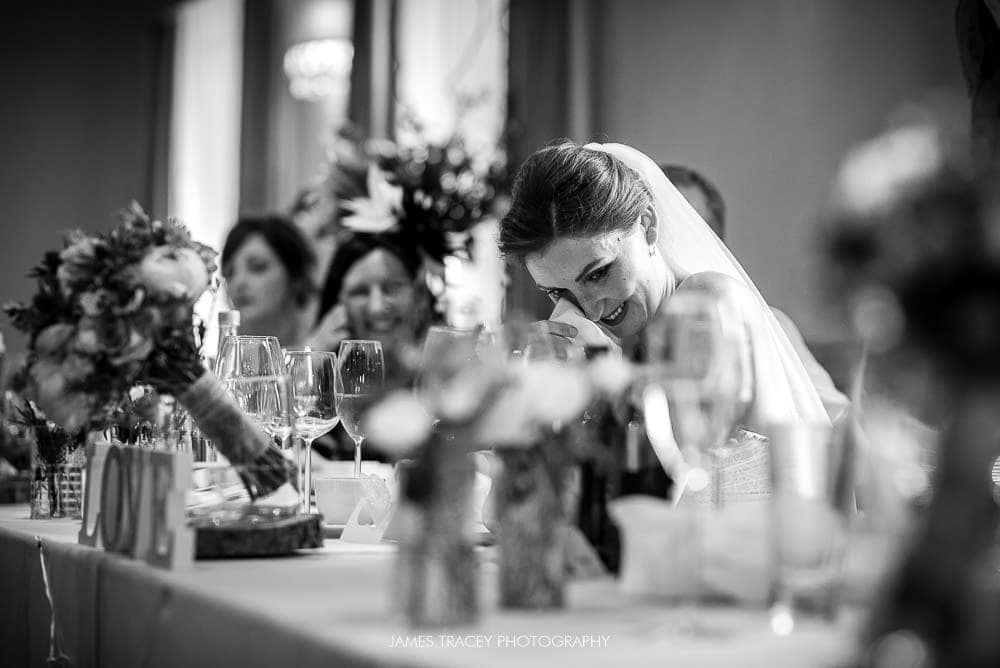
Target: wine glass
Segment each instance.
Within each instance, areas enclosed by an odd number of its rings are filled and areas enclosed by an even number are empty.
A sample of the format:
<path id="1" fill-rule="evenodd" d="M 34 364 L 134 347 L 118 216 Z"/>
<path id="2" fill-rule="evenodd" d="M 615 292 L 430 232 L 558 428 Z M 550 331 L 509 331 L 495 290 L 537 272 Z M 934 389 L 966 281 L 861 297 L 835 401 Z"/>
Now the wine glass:
<path id="1" fill-rule="evenodd" d="M 724 295 L 707 289 L 686 289 L 675 293 L 647 327 L 645 336 L 651 380 L 661 387 L 668 401 L 669 419 L 685 460 L 698 464 L 707 455 L 712 487 L 712 507 L 720 508 L 722 504 L 721 464 L 727 453 L 727 437 L 746 413 L 752 399 L 752 369 L 748 336 L 743 319 L 735 304 Z M 647 416 L 647 422 L 657 420 L 657 416 Z"/>
<path id="2" fill-rule="evenodd" d="M 363 415 L 367 408 L 376 400 L 383 390 L 385 372 L 382 346 L 380 342 L 371 340 L 346 340 L 341 342 L 338 355 L 339 383 L 336 393 L 337 411 L 345 430 L 355 443 L 355 460 L 354 475 L 359 478 L 361 466 L 361 450 L 365 435 L 363 424 Z"/>
<path id="3" fill-rule="evenodd" d="M 273 438 L 278 436 L 283 440 L 294 434 L 294 425 L 291 407 L 290 383 L 288 375 L 238 375 L 229 376 L 227 387 L 241 409 L 265 432 Z M 294 507 L 298 507 L 297 498 L 289 504 L 287 497 L 277 496 L 262 504 L 267 507 L 266 514 L 273 515 L 294 514 Z M 302 489 L 301 480 L 296 479 L 291 481 L 296 496 Z M 269 473 L 262 469 L 248 471 L 254 479 Z M 275 451 L 279 460 L 282 454 L 288 460 L 289 454 L 284 451 L 279 454 Z M 261 503 L 257 503 L 258 511 L 263 507 Z"/>
<path id="4" fill-rule="evenodd" d="M 303 502 L 307 513 L 310 509 L 312 484 L 311 477 L 311 446 L 314 440 L 332 430 L 338 422 L 337 398 L 335 393 L 338 381 L 337 355 L 331 352 L 315 351 L 308 348 L 287 348 L 284 359 L 290 381 L 291 403 L 295 432 L 302 442 L 302 457 L 298 457 L 300 464 L 300 473 L 303 477 Z"/>
<path id="5" fill-rule="evenodd" d="M 284 375 L 284 363 L 281 347 L 277 338 L 272 336 L 256 336 L 238 335 L 225 338 L 221 343 L 214 371 L 223 383 L 235 375 L 248 376 Z"/>
<path id="6" fill-rule="evenodd" d="M 431 326 L 427 332 L 422 349 L 419 369 L 415 385 L 416 395 L 428 411 L 434 412 L 435 400 L 441 384 L 461 366 L 471 361 L 475 357 L 476 332 L 444 326 Z"/>
<path id="7" fill-rule="evenodd" d="M 278 339 L 274 337 L 237 335 L 225 338 L 221 343 L 214 371 L 224 386 L 233 394 L 233 382 L 238 378 L 275 377 L 285 375 L 285 368 Z M 280 433 L 266 429 L 268 435 L 285 437 Z"/>

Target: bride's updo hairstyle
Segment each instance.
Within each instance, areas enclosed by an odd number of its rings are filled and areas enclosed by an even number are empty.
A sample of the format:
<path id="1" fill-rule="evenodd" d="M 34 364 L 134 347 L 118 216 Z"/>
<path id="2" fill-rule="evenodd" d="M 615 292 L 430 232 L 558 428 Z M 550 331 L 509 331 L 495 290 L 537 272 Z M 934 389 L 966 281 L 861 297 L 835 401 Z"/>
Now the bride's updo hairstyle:
<path id="1" fill-rule="evenodd" d="M 543 252 L 554 240 L 562 238 L 587 238 L 626 229 L 635 223 L 650 204 L 651 198 L 648 189 L 636 173 L 607 152 L 589 149 L 568 141 L 561 141 L 537 150 L 525 160 L 515 175 L 510 210 L 500 223 L 498 239 L 501 253 L 507 257 L 523 260 L 526 256 Z"/>

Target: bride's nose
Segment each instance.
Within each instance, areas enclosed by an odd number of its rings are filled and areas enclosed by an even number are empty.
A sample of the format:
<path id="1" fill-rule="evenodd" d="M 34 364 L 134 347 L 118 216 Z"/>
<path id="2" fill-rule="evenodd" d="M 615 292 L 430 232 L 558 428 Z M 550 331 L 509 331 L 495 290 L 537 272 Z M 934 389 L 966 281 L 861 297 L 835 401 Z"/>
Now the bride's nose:
<path id="1" fill-rule="evenodd" d="M 603 307 L 601 299 L 589 299 L 585 297 L 580 300 L 579 305 L 585 316 L 592 321 L 597 321 L 603 315 Z"/>

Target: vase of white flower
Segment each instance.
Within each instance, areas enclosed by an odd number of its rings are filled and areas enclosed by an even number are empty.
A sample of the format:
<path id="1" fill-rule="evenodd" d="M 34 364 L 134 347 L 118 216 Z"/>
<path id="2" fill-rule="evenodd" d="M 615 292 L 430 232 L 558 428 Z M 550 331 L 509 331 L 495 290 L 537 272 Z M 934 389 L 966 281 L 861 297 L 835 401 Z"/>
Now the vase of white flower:
<path id="1" fill-rule="evenodd" d="M 566 555 L 566 516 L 563 499 L 572 461 L 559 433 L 552 433 L 530 448 L 499 448 L 497 452 L 503 466 L 495 496 L 499 528 L 500 566 L 500 605 L 506 608 L 541 609 L 559 609 L 565 605 Z"/>
<path id="2" fill-rule="evenodd" d="M 468 450 L 441 433 L 434 433 L 408 466 L 403 467 L 399 513 L 401 528 L 396 590 L 401 598 L 401 606 L 407 622 L 414 628 L 442 628 L 474 624 L 478 617 L 477 561 L 470 533 L 471 498 L 476 468 Z"/>

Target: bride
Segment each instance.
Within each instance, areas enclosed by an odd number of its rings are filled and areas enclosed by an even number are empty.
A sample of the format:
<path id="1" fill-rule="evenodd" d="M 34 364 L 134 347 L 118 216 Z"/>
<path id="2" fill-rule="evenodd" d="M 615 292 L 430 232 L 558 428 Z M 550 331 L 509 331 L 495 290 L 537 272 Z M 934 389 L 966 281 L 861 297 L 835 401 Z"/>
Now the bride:
<path id="1" fill-rule="evenodd" d="M 765 434 L 766 424 L 797 421 L 828 424 L 844 415 L 848 402 L 814 360 L 803 346 L 795 346 L 741 265 L 648 155 L 623 144 L 577 144 L 562 142 L 539 149 L 527 159 L 516 174 L 511 208 L 499 226 L 500 252 L 522 262 L 539 288 L 547 293 L 557 306 L 545 325 L 555 345 L 563 347 L 572 343 L 612 342 L 633 348 L 654 316 L 677 291 L 700 287 L 738 297 L 753 353 L 754 398 L 746 419 L 748 429 Z"/>

